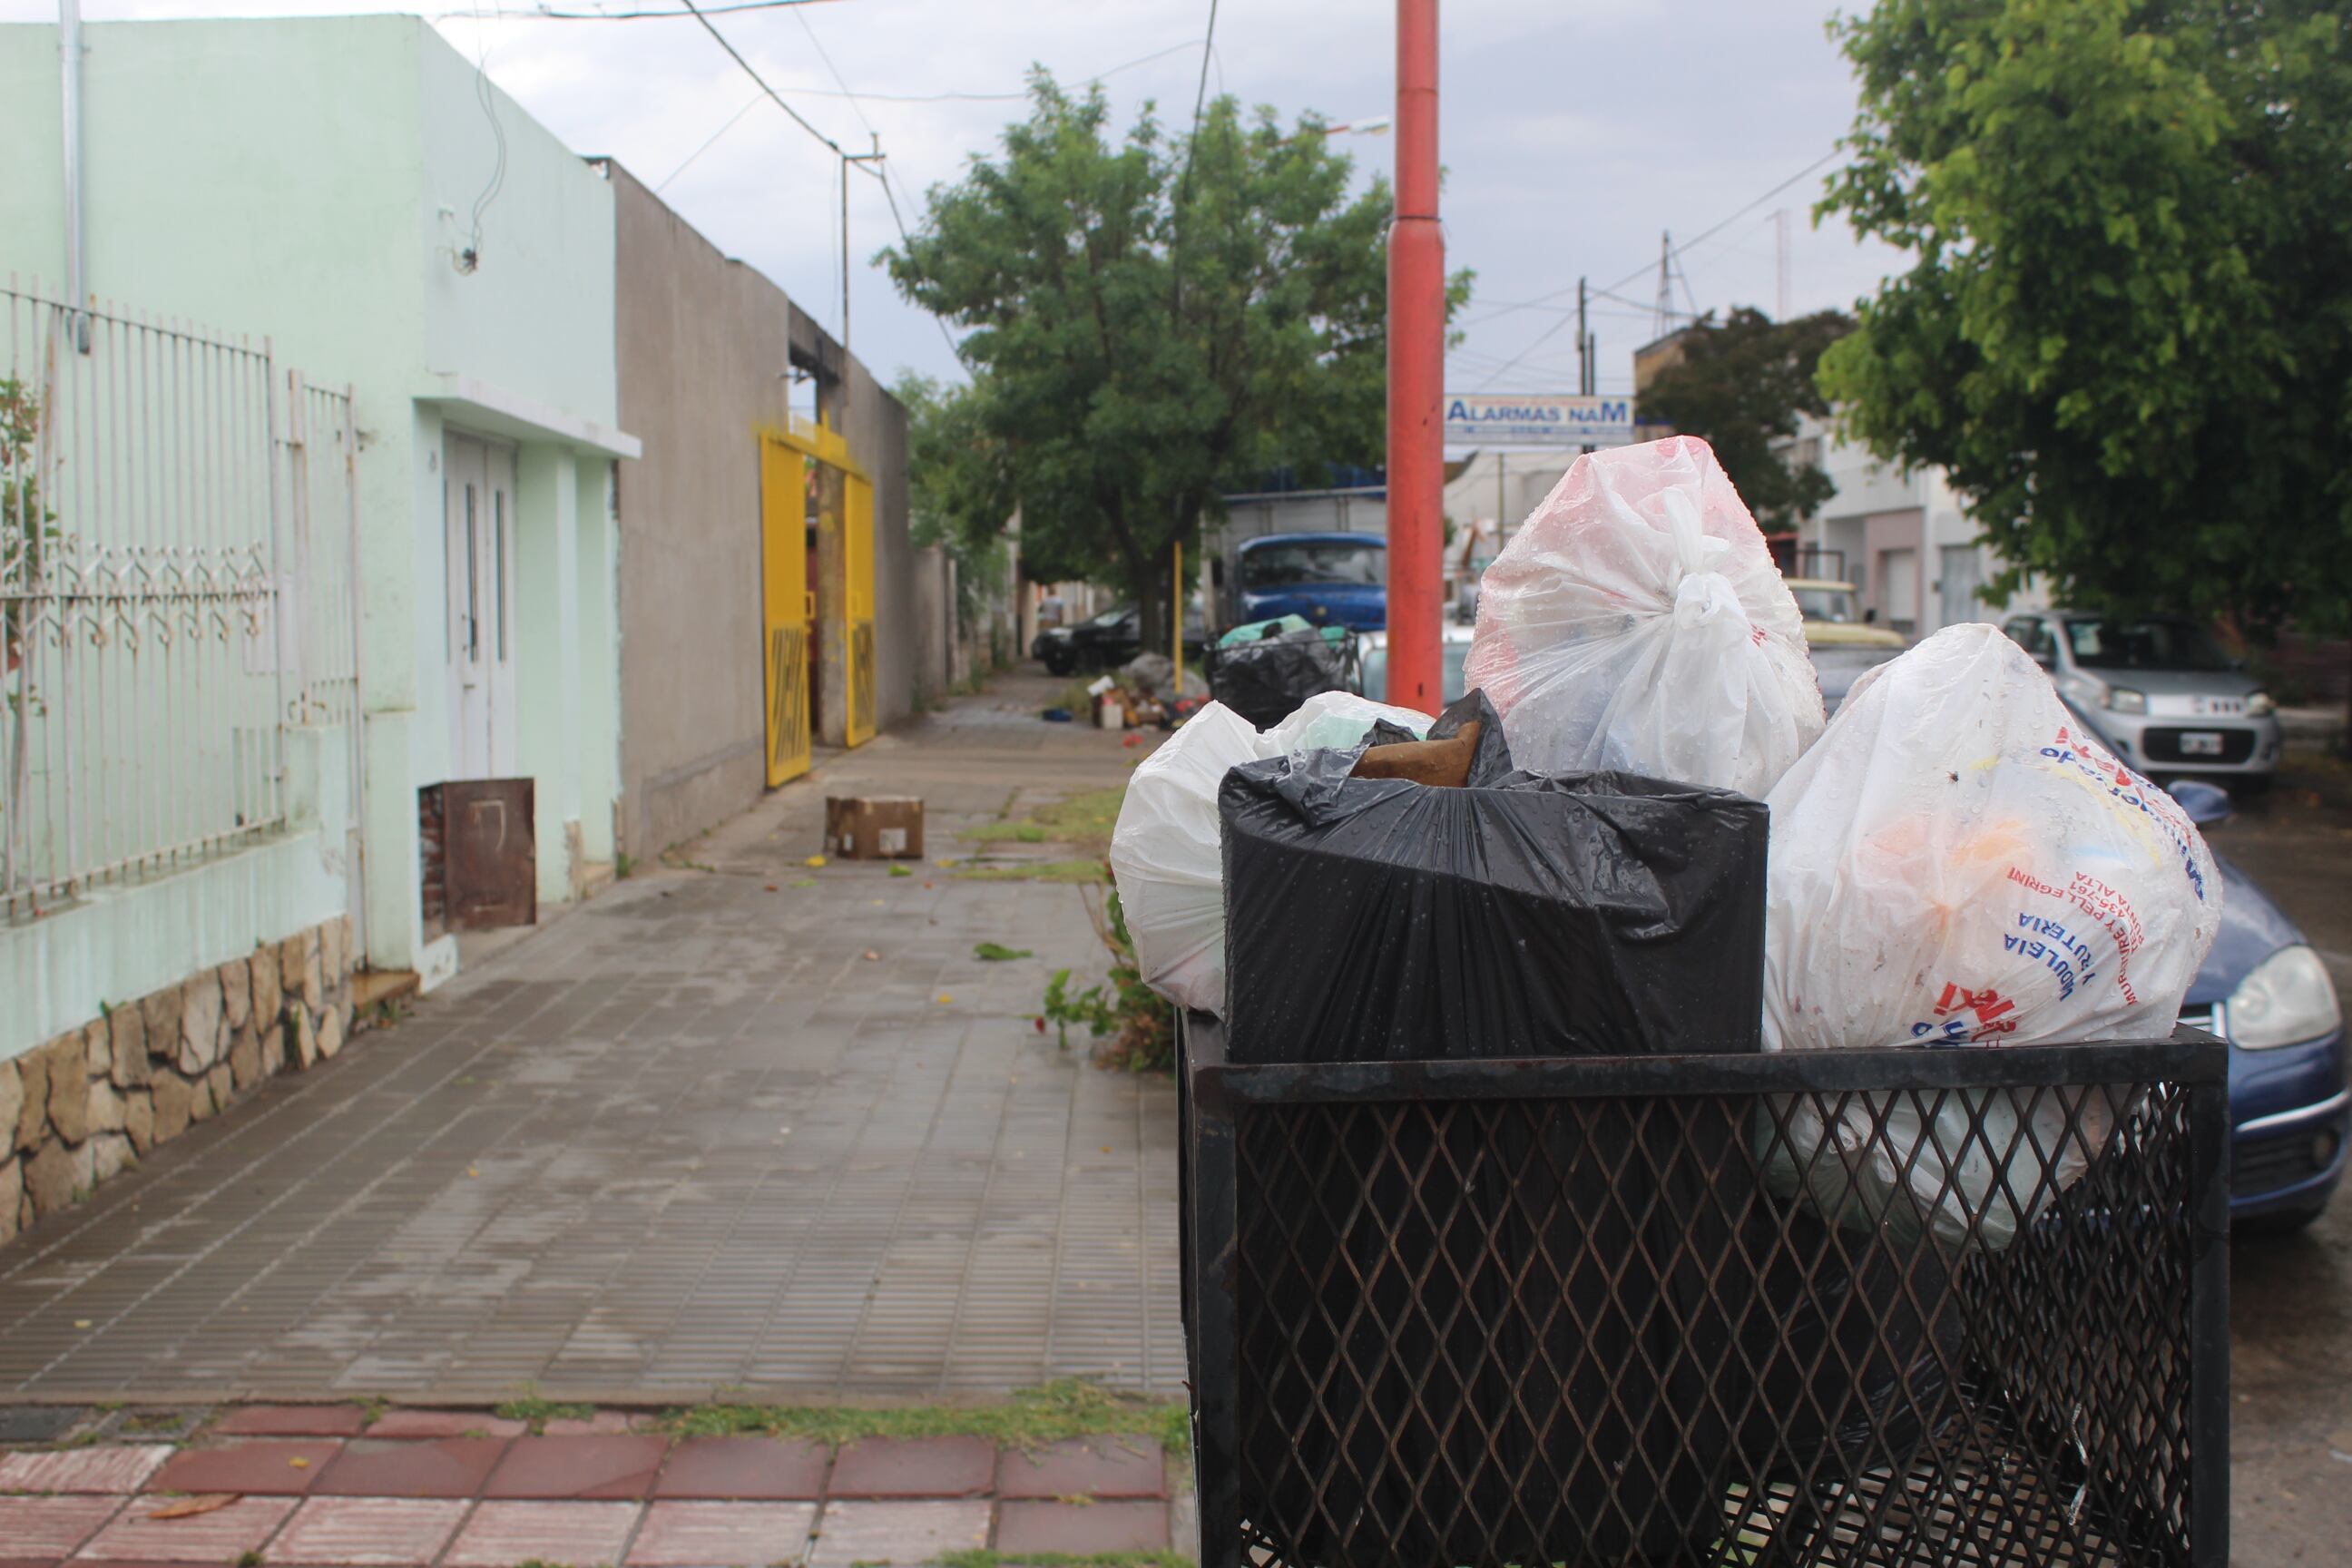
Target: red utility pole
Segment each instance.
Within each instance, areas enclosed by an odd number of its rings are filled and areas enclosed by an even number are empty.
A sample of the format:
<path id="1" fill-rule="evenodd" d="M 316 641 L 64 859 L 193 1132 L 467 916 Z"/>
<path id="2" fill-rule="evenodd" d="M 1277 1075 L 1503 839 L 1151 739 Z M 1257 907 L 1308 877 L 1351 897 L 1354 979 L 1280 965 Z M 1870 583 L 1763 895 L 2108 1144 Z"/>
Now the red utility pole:
<path id="1" fill-rule="evenodd" d="M 1398 0 L 1395 214 L 1390 237 L 1389 295 L 1387 491 L 1389 534 L 1387 553 L 1388 701 L 1434 714 L 1444 707 L 1440 658 L 1442 603 L 1443 482 L 1444 244 L 1438 218 L 1437 80 L 1438 0 Z"/>

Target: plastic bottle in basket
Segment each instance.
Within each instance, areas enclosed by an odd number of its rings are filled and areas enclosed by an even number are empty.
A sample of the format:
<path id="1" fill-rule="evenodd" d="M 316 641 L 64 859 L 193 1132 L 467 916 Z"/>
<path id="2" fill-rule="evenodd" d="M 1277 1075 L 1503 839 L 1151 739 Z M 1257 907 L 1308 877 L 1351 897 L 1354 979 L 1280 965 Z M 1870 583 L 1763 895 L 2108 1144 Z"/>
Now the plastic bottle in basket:
<path id="1" fill-rule="evenodd" d="M 1484 574 L 1466 679 L 1494 701 L 1519 764 L 1544 773 L 1615 769 L 1763 795 L 1823 729 L 1823 706 L 1806 647 L 1801 616 L 1753 519 L 1706 442 L 1679 437 L 1580 457 Z"/>

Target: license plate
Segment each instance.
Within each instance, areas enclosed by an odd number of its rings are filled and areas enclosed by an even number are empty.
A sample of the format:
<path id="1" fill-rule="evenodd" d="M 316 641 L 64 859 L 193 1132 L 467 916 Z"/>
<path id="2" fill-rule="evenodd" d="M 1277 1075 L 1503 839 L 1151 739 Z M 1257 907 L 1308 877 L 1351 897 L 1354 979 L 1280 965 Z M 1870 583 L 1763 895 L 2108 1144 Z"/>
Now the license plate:
<path id="1" fill-rule="evenodd" d="M 2217 731 L 2184 731 L 2180 737 L 2180 750 L 2184 756 L 2220 756 L 2223 750 L 2223 735 Z"/>

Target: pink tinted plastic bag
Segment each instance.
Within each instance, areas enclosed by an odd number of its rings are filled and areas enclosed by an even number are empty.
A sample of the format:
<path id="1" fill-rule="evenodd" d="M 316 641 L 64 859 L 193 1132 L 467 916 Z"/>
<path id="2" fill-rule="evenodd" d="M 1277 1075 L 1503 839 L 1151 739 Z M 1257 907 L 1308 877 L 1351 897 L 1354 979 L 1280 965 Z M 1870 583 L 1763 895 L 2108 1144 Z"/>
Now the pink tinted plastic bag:
<path id="1" fill-rule="evenodd" d="M 1822 730 L 1824 711 L 1798 609 L 1750 513 L 1704 440 L 1679 437 L 1580 457 L 1484 574 L 1467 679 L 1496 704 L 1518 765 L 1540 772 L 1615 769 L 1763 795 Z"/>

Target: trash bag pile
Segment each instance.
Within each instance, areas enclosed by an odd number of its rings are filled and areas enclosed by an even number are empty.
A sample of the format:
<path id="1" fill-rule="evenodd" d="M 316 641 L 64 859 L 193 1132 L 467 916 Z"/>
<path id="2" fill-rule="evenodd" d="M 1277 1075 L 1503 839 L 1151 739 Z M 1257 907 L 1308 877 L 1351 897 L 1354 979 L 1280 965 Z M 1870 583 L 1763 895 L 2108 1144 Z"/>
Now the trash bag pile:
<path id="1" fill-rule="evenodd" d="M 1580 457 L 1484 573 L 1466 678 L 1495 702 L 1520 764 L 1543 772 L 1624 771 L 1762 795 L 1823 730 L 1823 703 L 1807 652 L 1801 616 L 1754 520 L 1705 441 L 1683 437 Z"/>
<path id="2" fill-rule="evenodd" d="M 1341 627 L 1315 628 L 1296 616 L 1234 628 L 1209 650 L 1208 677 L 1213 696 L 1252 724 L 1265 729 L 1280 723 L 1312 696 L 1348 690 L 1358 676 L 1358 653 L 1354 637 Z"/>
<path id="3" fill-rule="evenodd" d="M 2040 668 L 1996 626 L 1953 625 L 1860 679 L 1822 739 L 1767 796 L 1772 817 L 1764 1035 L 1768 1050 L 1890 1046 L 1956 1047 L 2166 1037 L 2220 927 L 2221 884 L 2212 856 L 2181 806 L 2083 733 Z M 2053 1098 L 2026 1114 L 2005 1094 L 1953 1097 L 1927 1126 L 1906 1105 L 1853 1104 L 1836 1128 L 1802 1110 L 1790 1133 L 1798 1170 L 1783 1169 L 1825 1215 L 1958 1244 L 1971 1232 L 1996 1248 L 2088 1167 L 2115 1120 L 2094 1106 L 2072 1125 Z"/>
<path id="4" fill-rule="evenodd" d="M 1207 703 L 1143 762 L 1132 774 L 1113 837 L 1109 858 L 1144 981 L 1180 1006 L 1223 1016 L 1225 1009 L 1225 923 L 1217 798 L 1225 773 L 1235 766 L 1318 748 L 1354 748 L 1381 722 L 1417 736 L 1428 729 L 1427 716 L 1340 691 L 1312 695 L 1279 724 L 1262 732 L 1221 701 Z"/>

